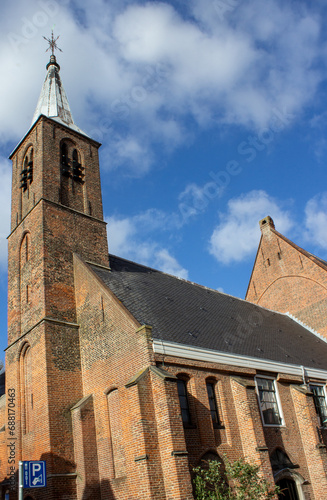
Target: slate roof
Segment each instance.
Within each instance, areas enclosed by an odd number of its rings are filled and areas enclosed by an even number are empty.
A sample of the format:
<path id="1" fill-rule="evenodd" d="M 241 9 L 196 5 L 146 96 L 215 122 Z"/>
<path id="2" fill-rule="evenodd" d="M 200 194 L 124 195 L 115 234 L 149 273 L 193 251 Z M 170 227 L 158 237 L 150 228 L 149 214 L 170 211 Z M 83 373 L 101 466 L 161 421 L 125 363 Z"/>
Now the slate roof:
<path id="1" fill-rule="evenodd" d="M 115 256 L 110 256 L 111 271 L 92 265 L 92 269 L 103 282 L 132 314 L 140 324 L 151 325 L 153 338 L 166 341 L 238 355 L 242 355 L 318 369 L 327 370 L 327 342 L 317 336 L 285 314 L 274 312 L 243 300 L 126 260 Z"/>

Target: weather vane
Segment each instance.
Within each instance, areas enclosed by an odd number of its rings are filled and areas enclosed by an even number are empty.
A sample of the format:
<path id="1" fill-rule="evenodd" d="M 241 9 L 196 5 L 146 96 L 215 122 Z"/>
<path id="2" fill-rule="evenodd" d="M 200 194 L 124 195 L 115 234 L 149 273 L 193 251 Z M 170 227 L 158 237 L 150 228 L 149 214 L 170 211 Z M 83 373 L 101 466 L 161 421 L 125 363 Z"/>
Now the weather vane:
<path id="1" fill-rule="evenodd" d="M 54 38 L 53 30 L 52 29 L 51 38 L 52 39 L 47 38 L 43 36 L 43 37 L 49 44 L 49 46 L 46 52 L 50 50 L 50 48 L 53 56 L 56 49 L 62 52 L 62 51 L 57 45 L 57 43 L 56 43 L 60 36 L 59 36 L 56 38 Z"/>

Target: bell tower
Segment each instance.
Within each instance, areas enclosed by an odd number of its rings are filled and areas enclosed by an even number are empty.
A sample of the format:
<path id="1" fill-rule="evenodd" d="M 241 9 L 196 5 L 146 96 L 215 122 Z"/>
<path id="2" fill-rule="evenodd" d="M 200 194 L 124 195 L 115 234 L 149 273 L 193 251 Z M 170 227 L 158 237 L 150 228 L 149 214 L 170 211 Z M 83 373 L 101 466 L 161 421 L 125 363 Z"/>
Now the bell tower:
<path id="1" fill-rule="evenodd" d="M 16 424 L 14 437 L 16 441 L 16 467 L 19 460 L 47 460 L 48 478 L 47 498 L 60 498 L 64 495 L 74 494 L 75 482 L 71 479 L 75 471 L 69 408 L 82 397 L 82 384 L 79 342 L 79 326 L 76 318 L 74 282 L 73 253 L 77 254 L 87 261 L 109 267 L 106 227 L 103 216 L 98 151 L 100 144 L 86 135 L 74 122 L 60 76 L 60 67 L 54 54 L 55 42 L 52 34 L 52 54 L 46 68 L 47 72 L 31 126 L 10 157 L 13 164 L 11 230 L 8 240 L 8 346 L 6 350 L 6 389 L 12 389 L 16 399 Z M 17 497 L 14 492 L 10 499 Z"/>
<path id="2" fill-rule="evenodd" d="M 100 144 L 90 138 L 75 125 L 59 73 L 60 68 L 53 54 L 47 66 L 47 73 L 30 129 L 11 155 L 13 167 L 11 232 L 9 239 L 9 344 L 44 316 L 69 321 L 75 321 L 74 310 L 72 256 L 75 251 L 85 259 L 105 266 L 109 266 L 106 229 L 103 217 L 98 152 Z"/>

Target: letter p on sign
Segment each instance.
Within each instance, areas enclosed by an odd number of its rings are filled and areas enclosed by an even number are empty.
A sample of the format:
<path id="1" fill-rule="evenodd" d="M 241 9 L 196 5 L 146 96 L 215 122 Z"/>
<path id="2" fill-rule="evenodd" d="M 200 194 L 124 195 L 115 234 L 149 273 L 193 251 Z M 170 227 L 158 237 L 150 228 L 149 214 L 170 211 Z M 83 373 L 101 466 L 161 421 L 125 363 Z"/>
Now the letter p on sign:
<path id="1" fill-rule="evenodd" d="M 34 476 L 34 477 L 39 474 L 37 473 L 42 470 L 40 469 L 42 468 L 40 463 L 34 463 L 36 462 L 32 463 L 32 476 Z"/>

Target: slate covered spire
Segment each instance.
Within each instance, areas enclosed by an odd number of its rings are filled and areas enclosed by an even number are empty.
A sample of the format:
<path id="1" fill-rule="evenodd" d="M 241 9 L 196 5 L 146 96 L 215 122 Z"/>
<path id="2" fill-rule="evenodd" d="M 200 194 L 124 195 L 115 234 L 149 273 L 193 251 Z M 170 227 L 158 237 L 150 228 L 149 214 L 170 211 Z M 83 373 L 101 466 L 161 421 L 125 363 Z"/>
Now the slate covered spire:
<path id="1" fill-rule="evenodd" d="M 40 115 L 44 115 L 84 135 L 87 135 L 75 125 L 66 94 L 60 76 L 60 67 L 56 60 L 55 54 L 51 54 L 49 63 L 46 65 L 47 73 L 41 92 L 32 121 L 32 125 L 36 122 Z"/>

